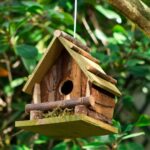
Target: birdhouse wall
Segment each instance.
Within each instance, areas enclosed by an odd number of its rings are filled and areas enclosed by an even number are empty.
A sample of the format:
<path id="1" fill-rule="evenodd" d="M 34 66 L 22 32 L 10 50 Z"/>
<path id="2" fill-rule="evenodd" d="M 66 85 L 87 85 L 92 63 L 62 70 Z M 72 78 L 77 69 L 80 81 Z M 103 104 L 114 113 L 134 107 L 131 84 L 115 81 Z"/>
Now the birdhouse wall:
<path id="1" fill-rule="evenodd" d="M 70 56 L 67 51 L 63 50 L 59 58 L 53 67 L 50 69 L 48 71 L 45 75 L 40 84 L 41 88 L 41 102 L 53 101 L 58 100 L 70 99 L 74 98 L 78 98 L 82 96 L 85 96 L 86 90 L 86 85 L 87 79 L 79 67 L 76 63 Z"/>
<path id="2" fill-rule="evenodd" d="M 96 102 L 95 111 L 99 113 L 109 119 L 112 119 L 114 111 L 115 103 L 115 99 L 114 101 L 115 96 L 112 94 L 94 85 L 92 85 L 91 88 L 91 94 L 96 100 Z"/>

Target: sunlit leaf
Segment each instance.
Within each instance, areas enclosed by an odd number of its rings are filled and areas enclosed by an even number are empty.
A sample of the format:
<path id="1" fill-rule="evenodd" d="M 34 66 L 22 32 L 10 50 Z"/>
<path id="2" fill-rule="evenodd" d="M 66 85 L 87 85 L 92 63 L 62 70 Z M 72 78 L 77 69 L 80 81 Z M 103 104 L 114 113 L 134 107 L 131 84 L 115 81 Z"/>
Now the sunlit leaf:
<path id="1" fill-rule="evenodd" d="M 22 84 L 23 84 L 26 79 L 25 77 L 21 78 L 18 78 L 12 81 L 11 82 L 11 87 L 14 88 L 20 86 Z"/>
<path id="2" fill-rule="evenodd" d="M 122 140 L 124 140 L 136 137 L 146 134 L 143 132 L 139 132 L 141 133 L 135 133 L 127 135 L 122 138 Z"/>
<path id="3" fill-rule="evenodd" d="M 24 58 L 29 59 L 35 59 L 38 53 L 38 51 L 36 47 L 30 45 L 24 44 L 20 44 L 22 45 L 17 45 L 16 48 L 18 55 L 19 55 Z"/>
<path id="4" fill-rule="evenodd" d="M 116 32 L 112 34 L 114 35 L 113 36 L 115 39 L 119 44 L 122 44 L 127 40 L 126 35 L 125 37 L 122 33 L 118 33 Z"/>
<path id="5" fill-rule="evenodd" d="M 24 66 L 29 73 L 30 73 L 35 69 L 36 65 L 36 59 L 27 59 L 22 57 L 22 59 Z"/>
<path id="6" fill-rule="evenodd" d="M 137 122 L 136 121 L 135 125 L 141 127 L 147 126 L 150 126 L 150 116 L 148 115 L 141 115 Z"/>
<path id="7" fill-rule="evenodd" d="M 97 5 L 95 8 L 102 14 L 107 18 L 110 19 L 114 19 L 119 23 L 123 22 L 122 21 L 121 17 L 115 12 L 112 10 L 106 8 L 100 5 Z"/>
<path id="8" fill-rule="evenodd" d="M 51 149 L 53 150 L 66 150 L 67 148 L 67 144 L 63 142 L 62 142 L 58 144 Z"/>

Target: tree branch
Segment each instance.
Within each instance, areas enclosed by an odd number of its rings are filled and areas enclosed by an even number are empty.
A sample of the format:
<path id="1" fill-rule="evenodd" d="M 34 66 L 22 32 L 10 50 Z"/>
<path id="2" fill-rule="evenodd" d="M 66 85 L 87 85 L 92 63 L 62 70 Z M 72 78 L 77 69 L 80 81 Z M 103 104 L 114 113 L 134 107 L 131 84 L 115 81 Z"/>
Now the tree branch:
<path id="1" fill-rule="evenodd" d="M 119 10 L 127 17 L 136 24 L 149 36 L 150 36 L 150 8 L 140 0 L 109 0 L 109 2 Z"/>

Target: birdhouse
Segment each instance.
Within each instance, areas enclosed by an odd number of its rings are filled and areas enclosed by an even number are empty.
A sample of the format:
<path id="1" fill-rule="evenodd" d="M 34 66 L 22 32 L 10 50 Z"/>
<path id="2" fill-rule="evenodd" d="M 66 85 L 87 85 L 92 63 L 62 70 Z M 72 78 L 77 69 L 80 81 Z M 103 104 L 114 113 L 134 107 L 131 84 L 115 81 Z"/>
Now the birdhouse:
<path id="1" fill-rule="evenodd" d="M 23 89 L 25 93 L 32 95 L 32 103 L 25 106 L 25 111 L 30 114 L 30 120 L 18 121 L 16 122 L 16 126 L 24 129 L 30 131 L 53 137 L 58 138 L 67 138 L 86 137 L 100 135 L 104 135 L 112 133 L 117 133 L 117 129 L 112 126 L 112 122 L 113 114 L 115 106 L 115 97 L 122 95 L 116 86 L 117 81 L 113 78 L 105 73 L 105 71 L 100 67 L 99 62 L 96 58 L 92 57 L 88 52 L 89 48 L 80 42 L 69 35 L 61 31 L 57 30 L 54 33 L 54 37 L 42 58 L 33 72 L 29 77 Z"/>

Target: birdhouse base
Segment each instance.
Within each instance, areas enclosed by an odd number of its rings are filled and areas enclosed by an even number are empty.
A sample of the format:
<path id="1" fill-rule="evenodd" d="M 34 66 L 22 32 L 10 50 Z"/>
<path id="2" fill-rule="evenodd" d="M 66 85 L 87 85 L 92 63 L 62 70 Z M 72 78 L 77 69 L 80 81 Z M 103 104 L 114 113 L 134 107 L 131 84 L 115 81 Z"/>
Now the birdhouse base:
<path id="1" fill-rule="evenodd" d="M 94 119 L 85 115 L 68 115 L 70 116 L 66 116 L 47 118 L 35 120 L 15 121 L 15 126 L 23 129 L 26 130 L 44 135 L 59 139 L 62 138 L 75 138 L 84 137 L 97 136 L 109 134 L 118 132 L 118 130 L 112 126 L 101 121 L 97 120 Z"/>

